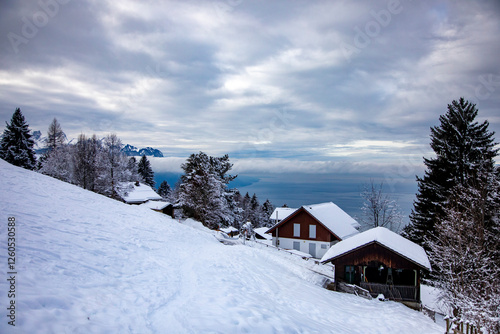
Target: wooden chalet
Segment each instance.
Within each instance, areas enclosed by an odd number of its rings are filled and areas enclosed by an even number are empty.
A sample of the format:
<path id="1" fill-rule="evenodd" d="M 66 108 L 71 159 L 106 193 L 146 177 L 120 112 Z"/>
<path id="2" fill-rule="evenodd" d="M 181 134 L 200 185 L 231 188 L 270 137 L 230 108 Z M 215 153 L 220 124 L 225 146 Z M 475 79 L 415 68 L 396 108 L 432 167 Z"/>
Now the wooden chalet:
<path id="1" fill-rule="evenodd" d="M 173 204 L 169 203 L 170 202 L 158 201 L 148 201 L 139 205 L 144 206 L 152 210 L 168 215 L 173 218 L 174 218 L 174 209 Z"/>
<path id="2" fill-rule="evenodd" d="M 373 297 L 383 294 L 388 299 L 402 302 L 411 307 L 420 308 L 420 282 L 423 271 L 431 271 L 430 263 L 424 249 L 418 245 L 383 227 L 377 227 L 359 234 L 333 245 L 320 261 L 324 263 L 331 262 L 335 267 L 335 279 L 337 284 L 342 283 L 355 284 L 369 291 Z"/>
<path id="3" fill-rule="evenodd" d="M 236 228 L 232 226 L 228 226 L 227 228 L 220 228 L 220 232 L 221 231 L 225 233 L 230 237 L 234 237 L 238 235 L 239 235 L 239 230 Z"/>
<path id="4" fill-rule="evenodd" d="M 149 186 L 143 183 L 137 182 L 122 182 L 117 190 L 118 194 L 126 204 L 140 204 L 144 203 L 148 201 L 158 201 L 164 199 L 159 195 Z"/>
<path id="5" fill-rule="evenodd" d="M 266 232 L 272 234 L 274 246 L 287 249 L 294 249 L 301 252 L 310 254 L 313 258 L 321 258 L 333 244 L 358 233 L 359 224 L 351 217 L 336 205 L 331 202 L 319 204 L 303 206 L 291 213 Z"/>

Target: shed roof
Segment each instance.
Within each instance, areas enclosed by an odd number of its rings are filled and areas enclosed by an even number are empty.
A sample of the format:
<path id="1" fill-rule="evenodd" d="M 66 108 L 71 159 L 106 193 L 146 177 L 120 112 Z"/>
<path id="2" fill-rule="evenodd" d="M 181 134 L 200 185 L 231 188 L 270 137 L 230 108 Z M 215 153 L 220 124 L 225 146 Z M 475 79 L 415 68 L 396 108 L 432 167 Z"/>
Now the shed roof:
<path id="1" fill-rule="evenodd" d="M 127 191 L 120 195 L 125 202 L 129 204 L 134 204 L 141 203 L 145 202 L 149 200 L 160 200 L 163 198 L 155 192 L 151 187 L 143 183 L 139 183 L 139 185 L 136 185 L 135 182 L 126 182 L 119 185 Z"/>
<path id="2" fill-rule="evenodd" d="M 425 251 L 422 247 L 384 227 L 376 227 L 341 241 L 331 247 L 322 258 L 321 262 L 329 261 L 362 247 L 371 243 L 376 242 L 395 252 L 427 270 L 431 270 L 430 262 Z"/>
<path id="3" fill-rule="evenodd" d="M 267 232 L 269 228 L 265 227 L 254 228 L 255 233 L 258 234 L 267 240 L 272 240 L 272 236 L 269 234 L 265 232 Z"/>
<path id="4" fill-rule="evenodd" d="M 273 212 L 270 217 L 271 220 L 280 220 L 280 221 L 286 218 L 290 215 L 297 210 L 297 208 L 279 207 L 277 207 Z"/>
<path id="5" fill-rule="evenodd" d="M 237 232 L 240 231 L 236 228 L 232 226 L 228 226 L 227 228 L 220 228 L 220 232 L 221 231 L 228 234 L 229 233 L 233 232 Z"/>
<path id="6" fill-rule="evenodd" d="M 149 208 L 153 210 L 162 210 L 170 205 L 172 205 L 171 203 L 162 201 L 148 201 L 142 204 L 141 205 Z"/>

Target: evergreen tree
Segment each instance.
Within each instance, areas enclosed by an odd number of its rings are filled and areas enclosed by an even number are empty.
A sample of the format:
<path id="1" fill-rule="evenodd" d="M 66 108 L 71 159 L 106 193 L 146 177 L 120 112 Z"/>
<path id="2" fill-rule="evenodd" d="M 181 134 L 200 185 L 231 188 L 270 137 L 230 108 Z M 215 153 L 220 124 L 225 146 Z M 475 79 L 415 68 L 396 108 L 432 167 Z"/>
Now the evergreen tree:
<path id="1" fill-rule="evenodd" d="M 181 167 L 184 171 L 178 191 L 178 201 L 187 216 L 192 217 L 200 221 L 206 226 L 210 228 L 216 228 L 227 224 L 232 221 L 231 212 L 229 208 L 228 198 L 229 192 L 227 188 L 230 181 L 237 177 L 226 174 L 232 167 L 228 155 L 218 158 L 214 157 L 210 157 L 201 151 L 200 153 L 191 155 Z"/>
<path id="2" fill-rule="evenodd" d="M 404 236 L 428 249 L 424 240 L 434 234 L 436 221 L 445 217 L 445 205 L 452 189 L 458 185 L 463 185 L 474 173 L 480 166 L 490 172 L 494 167 L 494 158 L 497 154 L 493 137 L 494 133 L 488 130 L 489 122 L 485 121 L 481 123 L 475 121 L 478 111 L 475 105 L 460 97 L 459 101 L 454 100 L 448 107 L 447 113 L 439 118 L 441 125 L 431 128 L 431 147 L 436 154 L 436 158 L 424 158 L 424 162 L 427 168 L 423 178 L 417 177 L 418 191 L 412 212 L 410 216 L 410 223 L 403 231 Z"/>
<path id="3" fill-rule="evenodd" d="M 275 208 L 269 200 L 270 199 L 266 199 L 266 200 L 263 204 L 261 209 L 262 213 L 261 226 L 266 227 L 271 227 L 272 225 L 271 218 L 272 212 L 273 214 Z"/>
<path id="4" fill-rule="evenodd" d="M 154 177 L 154 173 L 152 169 L 149 161 L 145 155 L 143 155 L 140 160 L 138 164 L 138 172 L 139 174 L 143 179 L 145 183 L 153 188 L 154 188 L 155 184 Z"/>
<path id="5" fill-rule="evenodd" d="M 12 117 L 10 124 L 6 124 L 6 128 L 4 131 L 0 144 L 0 158 L 14 165 L 28 169 L 34 169 L 36 162 L 35 152 L 33 148 L 34 146 L 34 141 L 30 132 L 29 127 L 19 107 L 17 108 Z"/>
<path id="6" fill-rule="evenodd" d="M 243 198 L 242 203 L 242 211 L 243 209 L 242 222 L 243 224 L 247 222 L 251 219 L 251 211 L 250 206 L 251 196 L 250 198 L 248 191 Z"/>
<path id="7" fill-rule="evenodd" d="M 228 202 L 229 208 L 231 215 L 231 220 L 227 223 L 239 229 L 240 226 L 244 223 L 243 218 L 243 213 L 242 204 L 243 198 L 240 193 L 238 189 L 229 189 L 226 197 Z"/>
<path id="8" fill-rule="evenodd" d="M 171 192 L 171 188 L 168 183 L 166 180 L 162 181 L 158 189 L 158 193 L 162 198 L 167 199 Z"/>
<path id="9" fill-rule="evenodd" d="M 49 126 L 47 134 L 46 145 L 49 151 L 50 151 L 64 144 L 66 137 L 63 131 L 62 130 L 60 123 L 58 122 L 56 118 L 55 117 Z"/>
<path id="10" fill-rule="evenodd" d="M 249 220 L 252 224 L 254 226 L 260 226 L 260 217 L 261 219 L 260 205 L 257 197 L 255 193 L 254 193 L 250 200 L 249 209 Z"/>
<path id="11" fill-rule="evenodd" d="M 131 181 L 138 181 L 138 178 L 140 178 L 138 171 L 137 161 L 135 157 L 133 156 L 131 157 L 130 157 L 127 163 L 127 169 L 134 178 L 134 175 L 137 179 Z"/>

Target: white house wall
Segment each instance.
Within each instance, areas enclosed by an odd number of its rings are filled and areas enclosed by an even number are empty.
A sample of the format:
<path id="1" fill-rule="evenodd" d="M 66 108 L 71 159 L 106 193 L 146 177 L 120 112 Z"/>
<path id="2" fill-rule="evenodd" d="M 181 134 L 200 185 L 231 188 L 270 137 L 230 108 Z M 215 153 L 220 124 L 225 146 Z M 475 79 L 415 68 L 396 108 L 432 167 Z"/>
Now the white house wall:
<path id="1" fill-rule="evenodd" d="M 315 258 L 322 258 L 323 256 L 330 248 L 334 243 L 309 240 L 297 239 L 279 237 L 279 245 L 276 244 L 276 237 L 273 237 L 273 245 L 274 245 L 280 248 L 287 249 L 294 249 L 293 244 L 295 242 L 299 242 L 300 247 L 299 251 L 310 254 L 309 251 L 309 244 L 313 243 L 316 244 L 316 251 Z"/>

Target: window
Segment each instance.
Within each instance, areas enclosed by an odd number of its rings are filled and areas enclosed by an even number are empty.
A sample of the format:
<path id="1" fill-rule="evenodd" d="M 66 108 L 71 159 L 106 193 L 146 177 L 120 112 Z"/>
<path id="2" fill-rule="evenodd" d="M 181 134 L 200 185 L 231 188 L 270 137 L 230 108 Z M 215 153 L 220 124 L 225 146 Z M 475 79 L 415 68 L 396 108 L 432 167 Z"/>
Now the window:
<path id="1" fill-rule="evenodd" d="M 315 239 L 316 237 L 316 225 L 309 225 L 309 238 L 311 239 Z"/>
<path id="2" fill-rule="evenodd" d="M 351 265 L 346 265 L 345 268 L 345 281 L 348 283 L 353 284 L 355 281 L 355 267 Z"/>
<path id="3" fill-rule="evenodd" d="M 300 224 L 296 223 L 295 222 L 294 227 L 293 236 L 296 237 L 300 237 Z"/>
<path id="4" fill-rule="evenodd" d="M 293 244 L 293 249 L 299 251 L 300 251 L 300 242 L 296 241 L 294 241 Z"/>
<path id="5" fill-rule="evenodd" d="M 327 249 L 327 245 L 326 244 L 322 244 L 321 247 L 321 249 Z"/>

